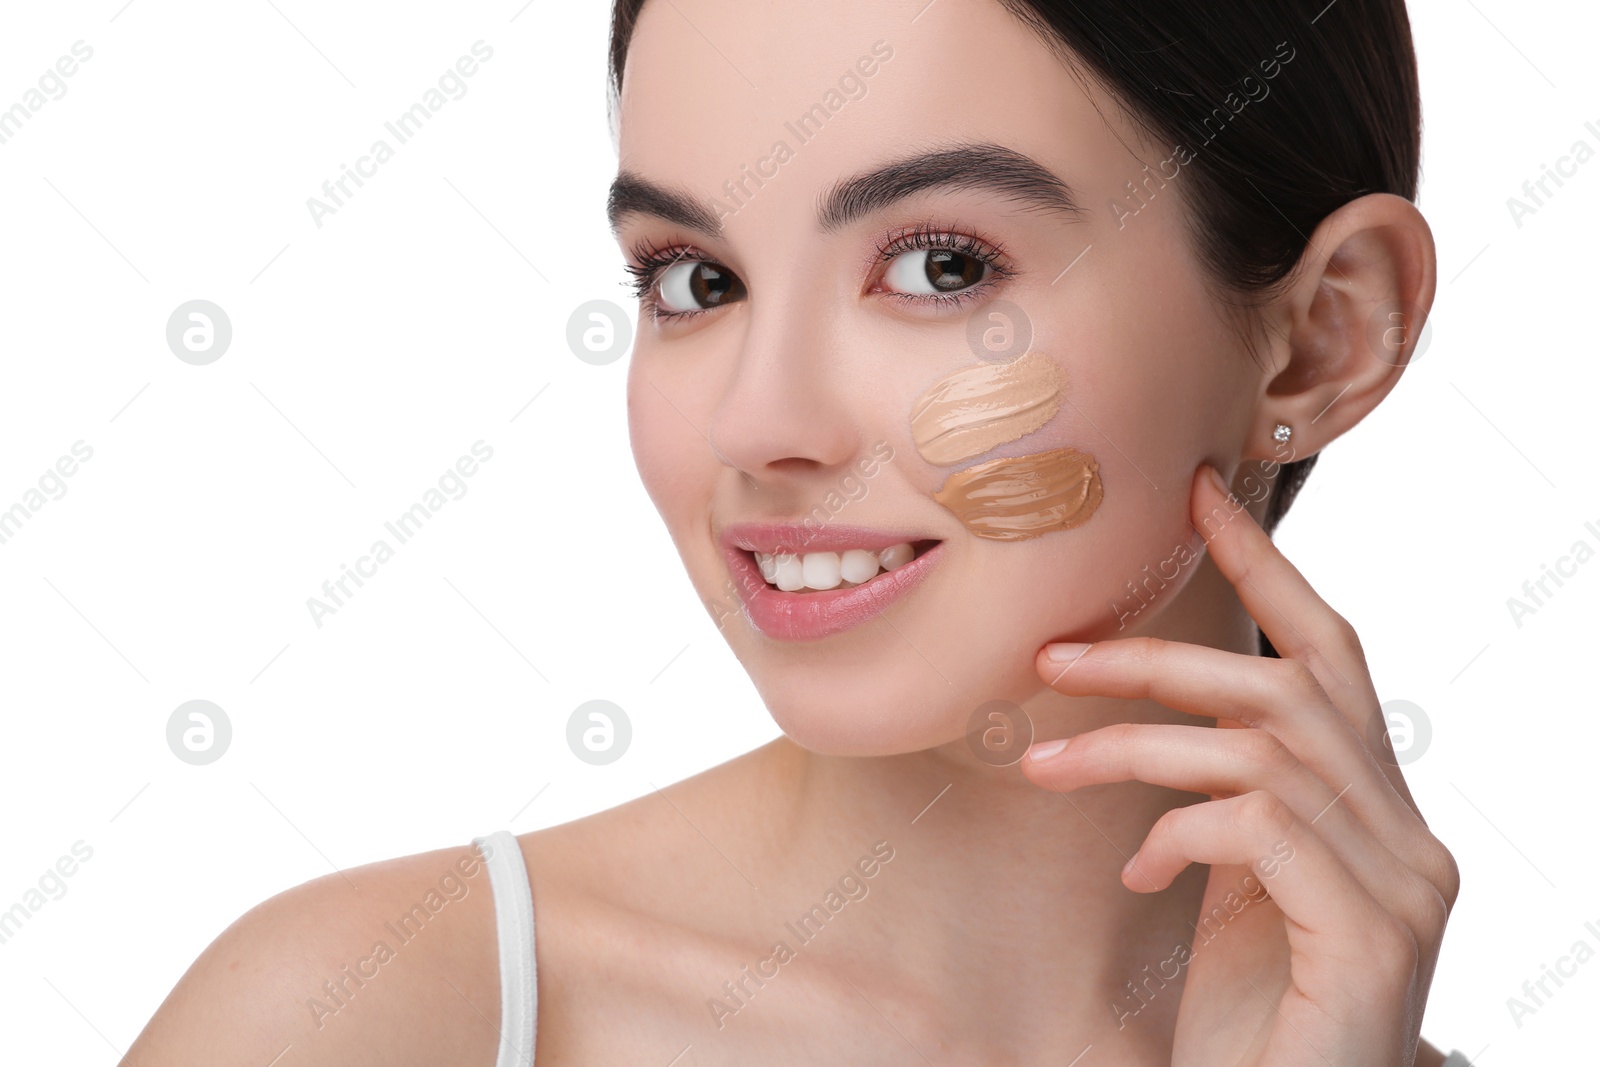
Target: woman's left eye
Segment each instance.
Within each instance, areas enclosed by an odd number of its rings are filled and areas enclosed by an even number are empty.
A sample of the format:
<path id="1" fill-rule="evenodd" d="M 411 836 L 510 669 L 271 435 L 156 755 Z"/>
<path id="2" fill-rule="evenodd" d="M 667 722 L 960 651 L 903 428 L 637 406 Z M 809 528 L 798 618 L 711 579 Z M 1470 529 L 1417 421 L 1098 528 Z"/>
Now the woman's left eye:
<path id="1" fill-rule="evenodd" d="M 972 287 L 985 280 L 989 265 L 975 256 L 948 249 L 922 249 L 902 253 L 896 256 L 884 274 L 884 281 L 899 291 L 914 295 L 948 294 Z"/>
<path id="2" fill-rule="evenodd" d="M 880 258 L 889 262 L 881 276 L 880 287 L 890 291 L 890 295 L 912 303 L 931 303 L 942 306 L 964 303 L 991 288 L 994 277 L 1008 277 L 1013 272 L 1003 264 L 1003 253 L 985 242 L 965 234 L 937 231 L 929 227 L 921 227 L 889 242 L 881 251 Z"/>

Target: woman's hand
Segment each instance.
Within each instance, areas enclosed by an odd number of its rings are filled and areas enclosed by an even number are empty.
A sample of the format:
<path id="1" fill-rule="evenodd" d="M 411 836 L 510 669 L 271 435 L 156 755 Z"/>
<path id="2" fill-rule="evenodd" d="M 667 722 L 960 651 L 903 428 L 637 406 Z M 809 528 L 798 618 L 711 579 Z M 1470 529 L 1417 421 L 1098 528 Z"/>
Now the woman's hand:
<path id="1" fill-rule="evenodd" d="M 1210 795 L 1211 800 L 1169 811 L 1157 821 L 1121 876 L 1127 888 L 1141 892 L 1164 890 L 1190 862 L 1211 864 L 1193 945 L 1129 979 L 1149 983 L 1146 999 L 1185 970 L 1173 1058 L 1176 1067 L 1247 1064 L 1274 1067 L 1412 1067 L 1429 983 L 1460 880 L 1454 857 L 1425 826 L 1396 763 L 1369 748 L 1368 733 L 1380 706 L 1354 629 L 1324 602 L 1207 465 L 1194 478 L 1191 521 L 1209 538 L 1209 554 L 1282 658 L 1261 657 L 1145 637 L 1098 641 L 1068 664 L 1038 655 L 1040 675 L 1062 694 L 1152 700 L 1172 709 L 1244 728 L 1123 723 L 1078 734 L 1059 752 L 1043 741 L 1021 763 L 1030 781 L 1062 792 L 1093 784 L 1135 780 Z"/>

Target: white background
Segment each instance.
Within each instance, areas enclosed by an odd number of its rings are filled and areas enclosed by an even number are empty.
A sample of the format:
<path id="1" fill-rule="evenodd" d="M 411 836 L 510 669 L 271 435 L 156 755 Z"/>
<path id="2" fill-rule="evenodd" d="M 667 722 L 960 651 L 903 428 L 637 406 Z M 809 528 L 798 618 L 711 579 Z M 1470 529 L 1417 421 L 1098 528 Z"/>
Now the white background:
<path id="1" fill-rule="evenodd" d="M 0 910 L 12 906 L 80 839 L 94 854 L 0 951 L 0 1053 L 8 1062 L 113 1063 L 190 962 L 229 922 L 265 897 L 336 868 L 564 822 L 688 776 L 768 740 L 777 732 L 693 591 L 632 467 L 622 398 L 627 359 L 593 367 L 566 346 L 567 317 L 586 300 L 629 302 L 602 205 L 616 162 L 605 112 L 606 3 L 321 5 L 276 1 L 113 0 L 79 5 L 9 5 L 0 43 L 0 109 L 12 105 L 79 39 L 95 53 L 1 150 L 0 510 L 12 506 L 80 439 L 94 454 L 0 551 L 3 746 Z M 1505 602 L 1581 538 L 1600 549 L 1600 482 L 1594 474 L 1596 224 L 1600 217 L 1600 159 L 1588 163 L 1518 228 L 1505 202 L 1581 138 L 1600 150 L 1600 13 L 1592 4 L 1422 0 L 1411 4 L 1425 100 L 1424 209 L 1440 249 L 1430 347 L 1368 424 L 1329 448 L 1279 534 L 1280 545 L 1363 636 L 1381 696 L 1423 706 L 1434 736 L 1407 774 L 1431 824 L 1461 860 L 1465 884 L 1440 963 L 1423 1034 L 1489 1064 L 1591 1062 L 1600 959 L 1588 963 L 1518 1028 L 1505 1003 L 1581 938 L 1600 951 L 1600 865 L 1595 852 L 1597 560 L 1517 627 Z M 320 229 L 305 204 L 481 38 L 494 57 Z M 481 438 L 495 453 L 429 524 L 318 629 L 305 603 L 359 555 Z M 635 736 L 624 759 L 603 768 L 580 763 L 563 739 L 572 708 L 598 696 L 626 708 Z M 192 298 L 216 301 L 232 319 L 232 347 L 209 367 L 181 363 L 166 346 L 165 322 L 176 307 Z M 198 697 L 226 709 L 234 739 L 220 762 L 191 767 L 167 749 L 166 721 L 179 704 Z"/>

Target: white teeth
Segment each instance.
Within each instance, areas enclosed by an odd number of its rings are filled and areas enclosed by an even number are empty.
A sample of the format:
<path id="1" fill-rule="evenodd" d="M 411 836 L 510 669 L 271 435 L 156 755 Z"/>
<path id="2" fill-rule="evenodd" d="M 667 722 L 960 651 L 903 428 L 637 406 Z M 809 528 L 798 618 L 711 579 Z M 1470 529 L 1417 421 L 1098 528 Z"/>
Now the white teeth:
<path id="1" fill-rule="evenodd" d="M 911 561 L 915 554 L 913 547 L 908 543 L 902 543 L 882 549 L 877 554 L 884 570 L 893 570 Z"/>
<path id="2" fill-rule="evenodd" d="M 782 591 L 796 591 L 805 587 L 802 559 L 794 554 L 782 554 L 775 557 L 776 577 L 775 585 Z"/>
<path id="3" fill-rule="evenodd" d="M 825 590 L 858 585 L 870 580 L 882 571 L 896 570 L 916 557 L 915 548 L 909 543 L 901 543 L 880 550 L 850 549 L 843 552 L 828 551 L 799 554 L 754 552 L 755 556 L 764 579 L 782 591 L 793 592 L 804 589 Z"/>
<path id="4" fill-rule="evenodd" d="M 843 553 L 841 560 L 841 577 L 845 580 L 857 584 L 863 583 L 876 575 L 880 570 L 879 558 L 876 553 L 861 549 L 851 549 Z"/>
<path id="5" fill-rule="evenodd" d="M 841 579 L 840 554 L 833 552 L 806 553 L 802 559 L 802 571 L 805 585 L 810 588 L 820 590 L 832 589 L 838 585 Z"/>

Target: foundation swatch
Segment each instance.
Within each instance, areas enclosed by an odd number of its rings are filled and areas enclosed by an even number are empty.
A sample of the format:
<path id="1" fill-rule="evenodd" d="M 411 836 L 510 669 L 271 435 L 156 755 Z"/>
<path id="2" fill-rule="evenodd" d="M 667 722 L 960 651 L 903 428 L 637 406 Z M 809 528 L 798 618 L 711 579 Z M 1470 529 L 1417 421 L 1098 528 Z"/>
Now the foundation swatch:
<path id="1" fill-rule="evenodd" d="M 1065 380 L 1053 359 L 1035 350 L 1009 363 L 980 365 L 963 369 L 939 380 L 920 397 L 911 415 L 911 433 L 920 454 L 930 463 L 944 465 L 960 462 L 1039 429 L 1056 414 Z"/>
<path id="2" fill-rule="evenodd" d="M 975 536 L 1002 541 L 1020 540 L 1075 527 L 1087 521 L 1099 506 L 1103 493 L 1097 462 L 1092 455 L 1072 448 L 1059 448 L 1030 455 L 996 458 L 951 475 L 933 498 L 958 517 Z"/>

